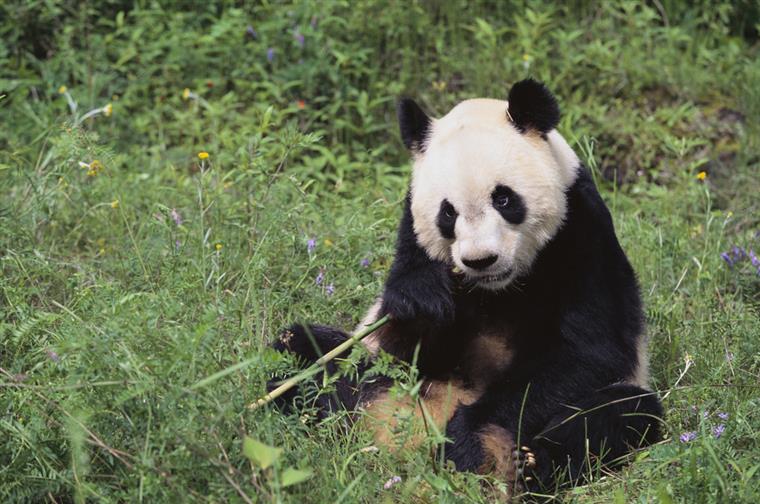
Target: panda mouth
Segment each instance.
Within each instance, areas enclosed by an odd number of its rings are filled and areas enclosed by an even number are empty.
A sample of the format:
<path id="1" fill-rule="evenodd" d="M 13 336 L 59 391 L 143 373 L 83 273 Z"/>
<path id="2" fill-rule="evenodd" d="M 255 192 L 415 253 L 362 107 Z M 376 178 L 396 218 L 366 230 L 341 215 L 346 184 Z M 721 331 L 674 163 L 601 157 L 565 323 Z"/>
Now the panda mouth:
<path id="1" fill-rule="evenodd" d="M 474 278 L 474 281 L 479 284 L 486 286 L 491 286 L 495 284 L 500 284 L 506 281 L 511 277 L 513 271 L 512 269 L 508 269 L 498 274 L 485 276 L 481 276 Z"/>

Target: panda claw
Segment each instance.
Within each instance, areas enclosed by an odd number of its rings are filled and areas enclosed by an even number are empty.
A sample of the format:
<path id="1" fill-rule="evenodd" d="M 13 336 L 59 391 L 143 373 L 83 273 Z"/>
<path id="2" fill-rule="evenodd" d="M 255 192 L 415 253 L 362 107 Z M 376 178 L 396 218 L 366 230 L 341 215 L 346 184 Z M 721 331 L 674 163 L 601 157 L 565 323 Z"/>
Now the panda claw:
<path id="1" fill-rule="evenodd" d="M 522 483 L 526 483 L 534 480 L 530 475 L 537 465 L 536 456 L 530 448 L 526 446 L 520 446 L 519 449 L 515 447 L 512 451 L 512 459 L 514 466 L 515 483 L 516 488 L 520 488 Z"/>

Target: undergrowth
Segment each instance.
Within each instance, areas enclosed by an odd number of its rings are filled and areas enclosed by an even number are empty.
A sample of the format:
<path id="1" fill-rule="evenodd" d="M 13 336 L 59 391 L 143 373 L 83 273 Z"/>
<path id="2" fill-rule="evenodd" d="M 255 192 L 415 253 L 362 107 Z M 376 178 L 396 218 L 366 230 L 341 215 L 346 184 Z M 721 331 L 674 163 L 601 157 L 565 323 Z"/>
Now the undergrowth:
<path id="1" fill-rule="evenodd" d="M 379 292 L 390 263 L 410 166 L 395 127 L 394 100 L 411 94 L 436 116 L 469 96 L 504 97 L 511 83 L 530 75 L 545 81 L 560 99 L 563 111 L 560 129 L 591 168 L 613 215 L 621 242 L 638 273 L 647 310 L 652 380 L 666 407 L 666 440 L 642 452 L 624 472 L 596 475 L 589 485 L 557 493 L 554 498 L 587 502 L 760 502 L 760 325 L 758 321 L 760 233 L 758 3 L 607 2 L 601 5 L 577 1 L 558 6 L 548 2 L 282 2 L 243 7 L 232 1 L 210 1 L 186 11 L 168 2 L 92 2 L 11 0 L 0 5 L 0 435 L 0 498 L 5 502 L 154 502 L 158 501 L 267 502 L 475 502 L 499 499 L 499 481 L 449 471 L 435 459 L 435 435 L 422 450 L 394 455 L 375 449 L 365 431 L 344 428 L 341 415 L 316 423 L 312 415 L 286 417 L 269 408 L 249 409 L 272 374 L 293 368 L 292 362 L 265 349 L 280 328 L 293 321 L 311 321 L 352 328 Z M 414 394 L 414 375 L 399 370 L 400 386 Z"/>

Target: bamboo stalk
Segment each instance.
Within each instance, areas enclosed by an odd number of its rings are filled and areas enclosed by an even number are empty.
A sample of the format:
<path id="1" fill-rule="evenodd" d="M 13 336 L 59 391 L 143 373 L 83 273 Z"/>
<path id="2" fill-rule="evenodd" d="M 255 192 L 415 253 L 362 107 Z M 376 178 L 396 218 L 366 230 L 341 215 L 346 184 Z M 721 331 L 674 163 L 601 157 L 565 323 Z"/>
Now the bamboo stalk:
<path id="1" fill-rule="evenodd" d="M 390 315 L 386 315 L 350 337 L 345 341 L 328 352 L 315 361 L 311 366 L 304 371 L 288 379 L 279 386 L 253 403 L 248 405 L 248 409 L 255 409 L 269 403 L 289 390 L 305 379 L 315 374 L 325 364 L 330 361 L 362 339 L 387 323 L 390 319 Z"/>

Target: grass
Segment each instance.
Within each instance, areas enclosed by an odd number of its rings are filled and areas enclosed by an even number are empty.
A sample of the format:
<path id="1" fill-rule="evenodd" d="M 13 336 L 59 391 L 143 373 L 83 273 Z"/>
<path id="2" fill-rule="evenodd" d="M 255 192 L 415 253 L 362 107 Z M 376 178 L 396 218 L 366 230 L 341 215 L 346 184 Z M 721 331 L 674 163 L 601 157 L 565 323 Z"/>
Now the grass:
<path id="1" fill-rule="evenodd" d="M 190 12 L 155 3 L 10 0 L 0 7 L 0 188 L 0 499 L 6 502 L 168 501 L 257 502 L 485 502 L 498 498 L 498 482 L 445 470 L 424 450 L 395 455 L 373 450 L 366 432 L 341 429 L 341 417 L 317 424 L 308 417 L 285 417 L 270 408 L 250 409 L 271 374 L 293 368 L 293 363 L 265 349 L 280 327 L 294 321 L 314 321 L 352 328 L 380 290 L 390 262 L 409 169 L 395 126 L 393 100 L 411 94 L 437 115 L 467 96 L 505 96 L 510 83 L 529 75 L 545 80 L 560 98 L 564 113 L 560 129 L 590 166 L 615 219 L 619 237 L 639 275 L 649 324 L 652 381 L 666 405 L 667 439 L 639 455 L 631 467 L 555 497 L 578 502 L 760 502 L 760 324 L 758 320 L 760 277 L 747 252 L 760 253 L 760 235 L 758 5 L 751 2 L 685 5 L 675 2 L 550 5 L 542 2 L 421 4 L 284 2 L 243 9 L 228 1 L 207 2 Z M 414 393 L 414 375 L 399 371 L 401 386 Z M 110 103 L 112 113 L 81 117 Z M 402 481 L 383 488 L 394 475 Z"/>

